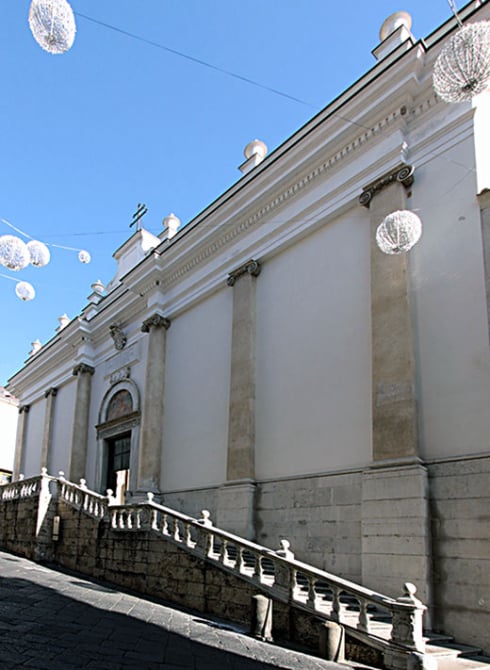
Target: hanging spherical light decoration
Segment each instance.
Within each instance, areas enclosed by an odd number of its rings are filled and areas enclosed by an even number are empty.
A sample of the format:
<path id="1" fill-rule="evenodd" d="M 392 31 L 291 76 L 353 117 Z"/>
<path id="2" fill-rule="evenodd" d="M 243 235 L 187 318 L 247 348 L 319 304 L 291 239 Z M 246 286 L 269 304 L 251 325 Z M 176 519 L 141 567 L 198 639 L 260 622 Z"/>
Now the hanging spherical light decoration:
<path id="1" fill-rule="evenodd" d="M 21 281 L 16 284 L 15 290 L 17 297 L 23 301 L 29 301 L 35 298 L 35 290 L 33 286 L 29 282 Z"/>
<path id="2" fill-rule="evenodd" d="M 454 103 L 467 101 L 485 90 L 490 82 L 490 21 L 482 21 L 468 24 L 457 31 L 448 42 L 439 55 L 434 66 L 433 77 L 434 90 L 445 102 Z"/>
<path id="3" fill-rule="evenodd" d="M 5 235 L 0 237 L 0 263 L 9 269 L 15 271 L 19 271 L 27 267 L 30 261 L 30 255 L 26 244 L 18 237 L 11 235 Z"/>
<path id="4" fill-rule="evenodd" d="M 79 261 L 83 264 L 87 264 L 91 262 L 91 257 L 88 251 L 84 250 L 80 250 L 78 256 Z"/>
<path id="5" fill-rule="evenodd" d="M 42 48 L 52 54 L 61 54 L 69 50 L 72 46 L 75 38 L 76 30 L 76 26 L 73 11 L 67 0 L 32 0 L 29 12 L 29 25 L 32 33 L 35 39 Z"/>
<path id="6" fill-rule="evenodd" d="M 36 240 L 32 240 L 27 243 L 27 247 L 29 251 L 30 257 L 30 262 L 33 266 L 38 267 L 44 267 L 49 263 L 50 259 L 50 252 L 47 246 L 43 243 Z"/>
<path id="7" fill-rule="evenodd" d="M 399 210 L 388 215 L 378 227 L 376 233 L 376 242 L 381 251 L 387 254 L 398 254 L 407 252 L 417 243 L 421 236 L 422 230 L 422 223 L 418 216 L 412 212 L 407 210 Z"/>

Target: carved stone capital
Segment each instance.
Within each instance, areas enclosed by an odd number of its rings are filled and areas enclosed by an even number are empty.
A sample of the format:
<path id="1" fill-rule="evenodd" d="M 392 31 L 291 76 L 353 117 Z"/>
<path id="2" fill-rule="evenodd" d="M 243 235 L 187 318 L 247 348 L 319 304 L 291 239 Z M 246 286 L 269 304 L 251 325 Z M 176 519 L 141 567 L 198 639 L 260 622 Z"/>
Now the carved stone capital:
<path id="1" fill-rule="evenodd" d="M 162 327 L 166 329 L 166 330 L 170 327 L 171 321 L 167 318 L 157 313 L 155 313 L 144 321 L 143 322 L 141 328 L 141 332 L 148 333 L 152 327 L 160 328 Z"/>
<path id="2" fill-rule="evenodd" d="M 238 278 L 247 273 L 252 276 L 257 277 L 261 271 L 261 267 L 260 263 L 256 260 L 252 259 L 229 274 L 227 280 L 227 285 L 231 287 L 235 284 Z"/>
<path id="3" fill-rule="evenodd" d="M 120 325 L 114 322 L 109 328 L 110 334 L 114 342 L 114 345 L 117 350 L 122 350 L 125 346 L 127 342 L 127 337 L 123 331 Z"/>
<path id="4" fill-rule="evenodd" d="M 58 389 L 54 387 L 49 388 L 51 389 L 46 390 L 44 395 L 46 399 L 47 398 L 51 396 L 55 398 L 58 392 Z"/>
<path id="5" fill-rule="evenodd" d="M 30 409 L 30 406 L 28 405 L 23 405 L 21 407 L 20 405 L 18 412 L 20 413 L 18 414 L 28 413 Z"/>
<path id="6" fill-rule="evenodd" d="M 73 370 L 73 376 L 76 376 L 80 374 L 86 374 L 93 375 L 95 371 L 95 368 L 85 363 L 79 363 Z"/>
<path id="7" fill-rule="evenodd" d="M 373 197 L 379 192 L 394 182 L 398 182 L 403 184 L 407 188 L 413 184 L 414 178 L 414 166 L 406 164 L 401 164 L 395 169 L 379 178 L 374 182 L 364 187 L 362 193 L 359 197 L 359 203 L 363 206 L 368 207 Z"/>

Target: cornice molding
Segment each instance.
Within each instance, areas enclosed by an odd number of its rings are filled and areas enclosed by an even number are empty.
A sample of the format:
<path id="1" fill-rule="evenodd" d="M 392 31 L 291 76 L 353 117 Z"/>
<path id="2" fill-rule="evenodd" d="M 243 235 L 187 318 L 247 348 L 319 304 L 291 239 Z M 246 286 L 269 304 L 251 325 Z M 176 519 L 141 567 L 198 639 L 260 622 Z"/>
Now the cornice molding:
<path id="1" fill-rule="evenodd" d="M 227 280 L 227 284 L 229 287 L 233 287 L 238 279 L 243 275 L 248 274 L 254 277 L 258 277 L 261 271 L 261 267 L 260 263 L 256 260 L 251 259 L 251 260 L 241 266 L 235 270 L 229 273 Z"/>
<path id="2" fill-rule="evenodd" d="M 166 274 L 164 270 L 161 285 L 164 291 L 203 262 L 214 256 L 223 248 L 257 224 L 266 216 L 272 213 L 290 200 L 295 197 L 307 187 L 311 186 L 316 179 L 353 155 L 361 148 L 365 148 L 366 143 L 370 142 L 380 134 L 386 132 L 387 128 L 406 120 L 407 112 L 406 106 L 400 106 L 388 114 L 384 114 L 380 120 L 356 136 L 354 140 L 348 143 L 311 169 L 273 198 L 250 215 L 231 227 L 232 222 L 226 222 L 226 232 L 210 243 L 201 251 L 193 255 L 189 260 L 172 272 Z M 199 231 L 199 226 L 195 229 Z"/>
<path id="3" fill-rule="evenodd" d="M 361 205 L 369 208 L 370 202 L 375 195 L 393 183 L 398 182 L 409 188 L 413 183 L 414 166 L 407 164 L 401 164 L 394 169 L 383 175 L 373 182 L 363 188 L 363 192 L 359 197 L 359 202 Z"/>
<path id="4" fill-rule="evenodd" d="M 169 319 L 158 313 L 156 313 L 143 321 L 141 328 L 141 332 L 146 333 L 150 332 L 150 328 L 159 328 L 163 327 L 166 331 L 169 328 L 171 323 Z"/>

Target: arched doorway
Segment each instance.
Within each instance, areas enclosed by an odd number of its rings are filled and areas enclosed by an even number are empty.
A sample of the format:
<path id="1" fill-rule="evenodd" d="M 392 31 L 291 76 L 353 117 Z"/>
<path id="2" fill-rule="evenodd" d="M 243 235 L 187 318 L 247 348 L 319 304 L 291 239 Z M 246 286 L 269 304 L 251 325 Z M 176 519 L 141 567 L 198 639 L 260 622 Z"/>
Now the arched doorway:
<path id="1" fill-rule="evenodd" d="M 99 446 L 98 469 L 99 488 L 104 494 L 110 488 L 118 503 L 122 503 L 132 495 L 136 474 L 140 416 L 139 405 L 139 394 L 135 385 L 131 380 L 125 380 L 113 386 L 104 397 L 100 412 L 100 422 L 97 426 L 97 433 Z"/>

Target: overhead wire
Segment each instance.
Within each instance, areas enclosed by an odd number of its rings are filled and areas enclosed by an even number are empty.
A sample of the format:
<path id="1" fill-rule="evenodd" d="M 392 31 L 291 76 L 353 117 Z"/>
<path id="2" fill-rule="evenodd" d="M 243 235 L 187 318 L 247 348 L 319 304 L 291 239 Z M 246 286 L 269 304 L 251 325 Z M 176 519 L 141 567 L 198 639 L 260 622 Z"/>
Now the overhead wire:
<path id="1" fill-rule="evenodd" d="M 79 12 L 74 12 L 76 16 L 92 23 L 140 42 L 167 52 L 207 68 L 279 96 L 297 103 L 318 110 L 322 109 L 311 103 L 273 87 L 263 84 L 255 80 L 214 64 L 202 59 L 155 41 Z M 103 231 L 81 232 L 68 234 L 64 233 L 64 237 L 120 234 L 126 230 L 122 231 Z M 455 165 L 465 170 L 464 178 L 470 173 L 476 171 L 474 167 L 469 167 L 459 162 L 444 156 L 436 156 L 435 158 Z M 332 116 L 364 130 L 370 130 L 372 128 L 336 112 L 332 112 Z M 1 217 L 1 221 L 20 234 L 29 239 L 34 238 Z M 47 246 L 73 251 L 81 251 L 81 249 L 47 242 Z M 454 0 L 447 1 L 457 21 L 461 26 L 461 21 L 457 12 Z M 387 135 L 383 129 L 378 129 L 383 134 Z M 55 236 L 49 234 L 42 239 Z"/>
<path id="2" fill-rule="evenodd" d="M 79 12 L 74 12 L 76 16 L 136 40 L 185 59 L 202 66 L 221 73 L 256 87 L 260 88 L 282 97 L 314 109 L 320 109 L 319 107 L 271 86 L 266 85 L 227 69 L 213 64 L 194 56 L 149 39 L 135 33 L 122 29 Z"/>

